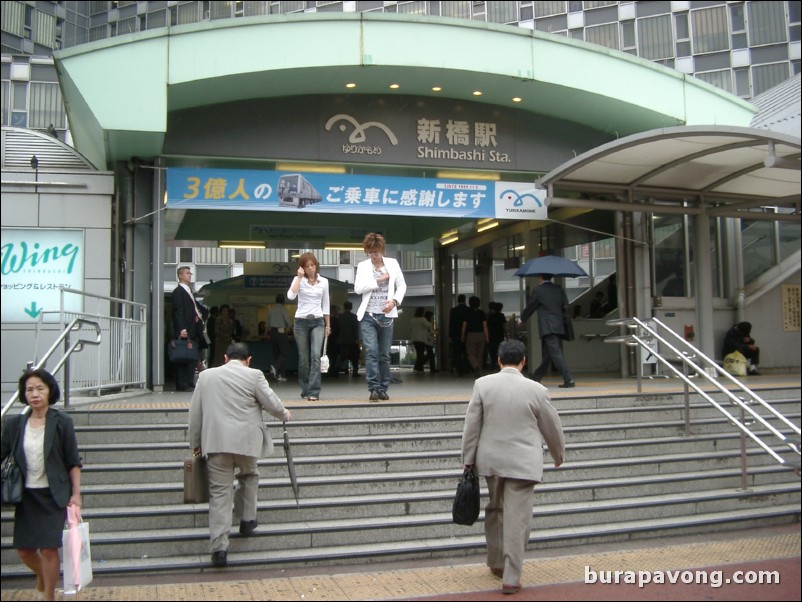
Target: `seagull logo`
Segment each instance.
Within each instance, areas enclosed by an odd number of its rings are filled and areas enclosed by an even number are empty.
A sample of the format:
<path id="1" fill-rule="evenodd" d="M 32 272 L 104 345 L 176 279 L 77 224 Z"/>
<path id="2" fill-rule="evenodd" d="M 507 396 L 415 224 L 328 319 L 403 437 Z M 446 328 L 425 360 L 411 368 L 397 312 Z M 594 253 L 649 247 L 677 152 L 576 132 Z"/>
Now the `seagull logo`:
<path id="1" fill-rule="evenodd" d="M 520 207 L 524 205 L 524 199 L 531 198 L 536 203 L 538 207 L 543 207 L 542 202 L 537 197 L 530 193 L 527 193 L 522 195 L 512 189 L 507 189 L 499 195 L 500 200 L 513 201 L 513 207 Z"/>
<path id="2" fill-rule="evenodd" d="M 395 135 L 385 124 L 376 121 L 372 121 L 361 124 L 355 120 L 352 116 L 345 114 L 337 114 L 330 118 L 325 125 L 325 130 L 329 132 L 336 122 L 344 121 L 351 124 L 354 128 L 348 139 L 351 144 L 365 143 L 366 137 L 365 131 L 370 128 L 376 128 L 383 131 L 392 145 L 397 145 L 398 141 Z M 337 128 L 344 133 L 347 128 L 347 124 L 341 124 Z"/>

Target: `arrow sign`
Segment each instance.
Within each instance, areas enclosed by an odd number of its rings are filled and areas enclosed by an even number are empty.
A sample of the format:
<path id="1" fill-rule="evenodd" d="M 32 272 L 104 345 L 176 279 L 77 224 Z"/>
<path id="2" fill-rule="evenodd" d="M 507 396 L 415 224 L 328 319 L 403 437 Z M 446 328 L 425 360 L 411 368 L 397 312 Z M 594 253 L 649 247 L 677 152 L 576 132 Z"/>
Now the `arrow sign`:
<path id="1" fill-rule="evenodd" d="M 24 309 L 25 313 L 29 315 L 30 317 L 35 319 L 38 317 L 42 310 L 37 308 L 37 304 L 34 300 L 29 308 Z"/>

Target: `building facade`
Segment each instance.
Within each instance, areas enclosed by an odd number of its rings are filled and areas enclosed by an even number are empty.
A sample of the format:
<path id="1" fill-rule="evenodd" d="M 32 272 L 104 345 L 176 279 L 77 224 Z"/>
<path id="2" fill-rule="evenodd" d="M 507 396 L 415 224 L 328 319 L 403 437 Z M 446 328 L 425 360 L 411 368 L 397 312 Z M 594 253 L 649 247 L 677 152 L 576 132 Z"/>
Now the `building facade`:
<path id="1" fill-rule="evenodd" d="M 709 123 L 748 125 L 749 104 L 739 102 L 788 79 L 799 71 L 799 5 L 792 2 L 316 2 L 11 2 L 3 6 L 3 122 L 40 130 L 77 145 L 95 165 L 116 171 L 119 211 L 113 215 L 110 294 L 135 299 L 152 284 L 171 289 L 177 264 L 193 263 L 201 283 L 241 274 L 247 263 L 291 262 L 295 251 L 310 249 L 318 253 L 328 273 L 346 280 L 359 254 L 300 243 L 260 249 L 221 249 L 222 232 L 208 232 L 208 223 L 223 229 L 223 223 L 189 209 L 179 225 L 170 225 L 179 213 L 168 208 L 166 221 L 150 224 L 146 216 L 161 214 L 165 185 L 157 175 L 181 165 L 287 170 L 289 160 L 302 161 L 288 169 L 318 168 L 344 163 L 348 173 L 437 177 L 449 167 L 502 180 L 531 182 L 574 155 L 631 133 L 655 127 Z M 612 213 L 561 210 L 546 225 L 513 224 L 447 249 L 441 236 L 449 227 L 391 224 L 399 233 L 393 240 L 421 305 L 435 307 L 442 325 L 451 301 L 442 294 L 478 293 L 484 301 L 503 299 L 507 313 L 519 311 L 527 284 L 512 276 L 514 261 L 554 250 L 579 261 L 591 276 L 566 282 L 573 298 L 603 283 L 617 268 L 619 229 Z M 467 108 L 501 117 L 463 119 L 472 123 L 517 124 L 508 130 L 525 133 L 513 145 L 522 161 L 515 165 L 478 166 L 434 154 L 431 161 L 337 159 L 318 146 L 321 135 L 308 129 L 317 119 L 291 118 L 313 98 L 309 117 L 341 102 L 367 116 L 379 105 L 382 122 L 404 114 L 408 106 L 429 106 L 447 117 Z M 404 66 L 433 68 L 426 54 L 452 52 L 459 43 L 484 48 L 488 40 L 498 40 L 509 53 L 556 48 L 553 64 L 574 66 L 576 73 L 536 73 L 523 63 L 518 75 L 493 71 L 506 57 L 475 55 L 473 62 L 441 71 L 457 83 L 470 82 L 480 70 L 487 86 L 482 98 L 449 94 L 442 100 L 432 100 L 439 92 L 404 87 L 401 101 L 376 87 L 357 89 L 363 104 L 319 83 L 320 73 L 351 69 L 292 41 L 291 25 L 331 36 L 314 42 L 337 56 L 359 38 L 374 50 L 355 61 L 353 74 L 403 75 Z M 673 215 L 649 224 L 648 238 L 654 245 L 648 296 L 660 299 L 660 307 L 686 322 L 694 320 L 694 217 Z M 756 221 L 748 231 L 758 276 L 793 256 L 799 245 L 798 228 Z M 540 88 L 553 107 L 526 105 L 530 98 L 501 98 L 498 92 L 574 75 L 566 101 L 550 97 L 560 86 Z M 734 288 L 730 259 L 714 262 L 714 290 L 726 324 L 736 313 L 727 309 Z M 269 147 L 277 127 L 298 123 L 294 146 Z M 732 226 L 715 222 L 712 237 L 722 247 L 733 248 Z M 384 40 L 362 35 L 373 28 L 393 33 Z M 63 115 L 61 94 L 68 95 L 71 124 Z M 264 221 L 252 221 L 241 229 L 240 240 Z M 164 64 L 159 48 L 169 39 L 171 55 Z M 82 62 L 100 56 L 94 70 L 85 71 Z M 153 261 L 165 267 L 157 272 L 141 269 Z M 421 234 L 406 242 L 400 234 L 416 230 Z M 55 64 L 46 49 L 61 47 Z M 364 13 L 364 20 L 344 19 L 351 13 Z M 478 229 L 469 224 L 459 227 L 475 236 Z M 162 309 L 154 298 L 154 321 Z M 154 358 L 161 337 L 154 334 Z M 125 130 L 141 132 L 124 140 Z M 610 368 L 589 363 L 586 370 Z M 327 33 L 341 28 L 341 39 Z M 223 83 L 237 82 L 236 93 Z M 661 64 L 649 70 L 647 61 Z"/>

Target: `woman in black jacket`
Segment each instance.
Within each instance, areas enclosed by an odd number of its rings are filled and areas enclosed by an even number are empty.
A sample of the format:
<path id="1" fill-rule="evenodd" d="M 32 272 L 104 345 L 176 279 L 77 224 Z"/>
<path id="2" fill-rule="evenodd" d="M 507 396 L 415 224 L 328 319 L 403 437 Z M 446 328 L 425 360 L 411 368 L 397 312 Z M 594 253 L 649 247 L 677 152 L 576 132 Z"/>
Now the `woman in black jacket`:
<path id="1" fill-rule="evenodd" d="M 51 407 L 59 400 L 60 390 L 56 379 L 44 369 L 26 370 L 19 381 L 19 399 L 31 408 L 31 412 L 7 419 L 3 432 L 0 456 L 4 459 L 10 454 L 18 435 L 14 457 L 22 472 L 25 484 L 22 501 L 15 506 L 13 545 L 22 561 L 34 572 L 37 578 L 36 586 L 38 599 L 55 601 L 55 590 L 59 577 L 60 562 L 58 549 L 62 547 L 62 534 L 66 517 L 66 506 L 71 505 L 81 508 L 80 485 L 81 462 L 72 420 L 67 414 Z"/>

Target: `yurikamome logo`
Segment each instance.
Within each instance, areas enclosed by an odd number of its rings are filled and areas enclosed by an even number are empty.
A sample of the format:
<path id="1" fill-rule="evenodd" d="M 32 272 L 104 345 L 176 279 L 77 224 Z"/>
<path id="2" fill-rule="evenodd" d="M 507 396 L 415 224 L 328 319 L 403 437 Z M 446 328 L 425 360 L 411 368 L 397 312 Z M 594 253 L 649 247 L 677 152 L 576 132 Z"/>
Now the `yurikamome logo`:
<path id="1" fill-rule="evenodd" d="M 395 134 L 386 124 L 376 121 L 369 121 L 361 124 L 353 117 L 347 114 L 340 114 L 332 116 L 327 122 L 324 127 L 325 131 L 330 131 L 335 124 L 339 123 L 337 129 L 341 132 L 346 132 L 349 124 L 354 127 L 348 137 L 348 144 L 342 144 L 342 152 L 346 154 L 356 154 L 379 155 L 382 151 L 382 147 L 376 143 L 376 136 L 371 138 L 374 144 L 367 144 L 367 131 L 373 129 L 383 132 L 389 142 L 394 146 L 398 145 L 398 140 Z"/>
<path id="2" fill-rule="evenodd" d="M 500 193 L 499 200 L 503 200 L 508 202 L 512 202 L 512 207 L 524 207 L 526 203 L 526 199 L 530 199 L 538 207 L 543 207 L 543 203 L 533 193 L 528 193 L 520 194 L 519 192 L 512 189 L 508 189 Z"/>

